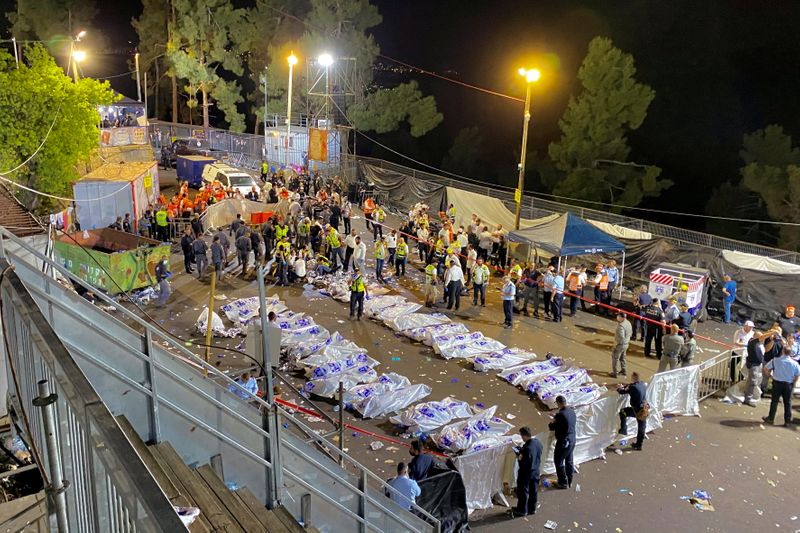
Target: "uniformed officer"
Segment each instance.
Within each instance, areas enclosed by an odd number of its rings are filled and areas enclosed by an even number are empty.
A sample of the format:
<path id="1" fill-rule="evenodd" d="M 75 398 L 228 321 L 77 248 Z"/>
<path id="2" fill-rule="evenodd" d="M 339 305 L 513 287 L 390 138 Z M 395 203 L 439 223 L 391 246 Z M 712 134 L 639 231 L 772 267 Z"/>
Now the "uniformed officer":
<path id="1" fill-rule="evenodd" d="M 168 219 L 168 214 L 166 209 L 162 204 L 156 213 L 155 217 L 156 221 L 156 236 L 161 242 L 165 242 L 169 240 Z"/>
<path id="2" fill-rule="evenodd" d="M 792 418 L 791 397 L 794 389 L 800 379 L 800 365 L 790 357 L 791 351 L 789 347 L 784 347 L 781 355 L 769 361 L 765 367 L 765 372 L 767 376 L 771 376 L 773 380 L 772 396 L 768 415 L 762 419 L 768 423 L 773 424 L 778 404 L 782 399 L 784 410 L 784 426 L 789 427 L 793 425 Z"/>
<path id="3" fill-rule="evenodd" d="M 512 516 L 518 516 L 535 515 L 538 497 L 539 475 L 542 450 L 542 444 L 531 433 L 530 427 L 523 427 L 518 431 L 524 442 L 523 446 L 515 450 L 518 461 L 518 471 L 516 483 L 517 489 L 517 506 L 512 512 Z"/>
<path id="4" fill-rule="evenodd" d="M 619 411 L 620 423 L 620 428 L 618 433 L 621 435 L 627 435 L 627 417 L 635 417 L 637 421 L 637 437 L 635 442 L 632 446 L 633 449 L 641 451 L 646 429 L 647 415 L 649 411 L 649 406 L 646 401 L 646 385 L 639 380 L 639 374 L 636 372 L 632 372 L 632 382 L 626 385 L 621 385 L 617 389 L 618 394 L 626 394 L 630 396 L 630 406 Z"/>
<path id="5" fill-rule="evenodd" d="M 351 280 L 350 287 L 351 292 L 350 297 L 350 319 L 352 320 L 356 314 L 356 307 L 357 309 L 357 320 L 359 320 L 360 322 L 363 311 L 364 298 L 367 293 L 367 289 L 363 279 L 362 273 L 359 269 L 355 269 L 354 274 Z"/>
<path id="6" fill-rule="evenodd" d="M 644 354 L 646 358 L 650 358 L 653 341 L 655 340 L 655 346 L 656 354 L 655 358 L 660 359 L 662 354 L 662 341 L 664 333 L 664 328 L 666 324 L 665 317 L 659 299 L 653 299 L 651 304 L 644 307 L 643 313 L 644 319 L 650 321 L 647 325 L 644 348 Z"/>
<path id="7" fill-rule="evenodd" d="M 549 429 L 554 431 L 555 440 L 554 461 L 558 478 L 557 488 L 564 489 L 571 487 L 574 468 L 573 461 L 576 433 L 576 415 L 573 409 L 567 406 L 567 399 L 560 394 L 556 399 L 556 403 L 559 410 L 553 417 L 553 421 L 549 425 Z"/>

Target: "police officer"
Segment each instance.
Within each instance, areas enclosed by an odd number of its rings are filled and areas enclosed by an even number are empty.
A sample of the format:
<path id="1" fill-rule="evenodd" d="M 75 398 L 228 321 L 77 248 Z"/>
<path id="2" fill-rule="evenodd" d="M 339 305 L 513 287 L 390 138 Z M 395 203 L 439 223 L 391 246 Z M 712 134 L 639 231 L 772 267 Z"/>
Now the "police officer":
<path id="1" fill-rule="evenodd" d="M 249 254 L 252 249 L 252 242 L 248 230 L 244 234 L 237 238 L 235 242 L 238 258 L 242 268 L 241 276 L 245 276 L 248 266 Z"/>
<path id="2" fill-rule="evenodd" d="M 554 453 L 554 461 L 558 478 L 557 488 L 564 489 L 571 487 L 574 468 L 573 461 L 576 433 L 576 415 L 573 409 L 567 406 L 567 399 L 560 394 L 556 399 L 556 403 L 559 410 L 553 417 L 553 421 L 549 423 L 549 429 L 554 431 L 556 441 Z"/>
<path id="3" fill-rule="evenodd" d="M 360 322 L 363 311 L 364 298 L 367 293 L 367 289 L 360 269 L 355 268 L 353 277 L 350 284 L 350 288 L 351 292 L 350 297 L 350 319 L 352 320 L 356 314 L 356 307 L 357 309 L 357 320 L 359 320 Z"/>
<path id="4" fill-rule="evenodd" d="M 645 306 L 643 310 L 643 315 L 644 319 L 649 321 L 646 328 L 646 332 L 644 348 L 644 354 L 646 358 L 650 358 L 653 341 L 655 340 L 656 359 L 661 359 L 662 351 L 662 341 L 666 322 L 665 315 L 661 307 L 660 301 L 656 297 L 650 304 Z"/>
<path id="5" fill-rule="evenodd" d="M 156 213 L 155 217 L 156 223 L 156 238 L 160 240 L 161 242 L 165 242 L 169 240 L 168 220 L 168 214 L 166 209 L 162 204 Z"/>
<path id="6" fill-rule="evenodd" d="M 773 378 L 773 386 L 770 406 L 768 416 L 761 418 L 769 424 L 773 424 L 779 402 L 782 401 L 784 409 L 784 426 L 789 427 L 793 426 L 792 415 L 791 399 L 794 388 L 800 379 L 800 365 L 790 357 L 791 351 L 788 347 L 784 347 L 780 356 L 772 359 L 765 365 L 765 373 Z"/>
<path id="7" fill-rule="evenodd" d="M 197 236 L 192 243 L 192 249 L 198 271 L 198 279 L 202 279 L 205 275 L 208 264 L 208 257 L 207 255 L 208 247 L 203 239 L 199 236 Z"/>
<path id="8" fill-rule="evenodd" d="M 620 423 L 620 428 L 618 433 L 621 435 L 627 435 L 627 417 L 635 417 L 637 421 L 637 437 L 635 442 L 632 446 L 633 449 L 641 451 L 646 430 L 647 414 L 649 407 L 645 399 L 646 393 L 646 387 L 639 379 L 639 374 L 636 372 L 632 372 L 632 382 L 626 385 L 620 385 L 617 389 L 618 394 L 627 394 L 630 398 L 630 406 L 619 411 Z"/>
<path id="9" fill-rule="evenodd" d="M 183 253 L 185 270 L 187 274 L 193 273 L 192 264 L 194 262 L 193 245 L 193 241 L 194 239 L 190 228 L 186 227 L 180 241 L 180 245 Z"/>
<path id="10" fill-rule="evenodd" d="M 523 427 L 518 431 L 524 442 L 521 448 L 515 449 L 518 461 L 518 471 L 516 483 L 517 487 L 517 505 L 511 514 L 515 517 L 520 516 L 535 515 L 538 497 L 539 474 L 542 450 L 542 444 L 531 433 L 530 427 Z"/>

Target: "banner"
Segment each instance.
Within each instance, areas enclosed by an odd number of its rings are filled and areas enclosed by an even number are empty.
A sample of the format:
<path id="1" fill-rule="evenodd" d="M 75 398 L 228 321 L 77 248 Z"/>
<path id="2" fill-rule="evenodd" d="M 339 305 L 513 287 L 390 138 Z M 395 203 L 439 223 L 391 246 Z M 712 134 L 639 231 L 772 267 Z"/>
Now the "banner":
<path id="1" fill-rule="evenodd" d="M 325 130 L 314 128 L 309 128 L 309 136 L 308 159 L 323 162 L 327 161 L 327 131 Z"/>

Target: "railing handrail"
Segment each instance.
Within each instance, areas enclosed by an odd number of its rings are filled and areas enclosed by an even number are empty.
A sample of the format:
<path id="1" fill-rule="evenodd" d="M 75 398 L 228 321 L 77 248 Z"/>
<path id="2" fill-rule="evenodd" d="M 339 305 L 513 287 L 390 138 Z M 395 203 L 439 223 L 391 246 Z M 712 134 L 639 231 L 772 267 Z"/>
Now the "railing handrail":
<path id="1" fill-rule="evenodd" d="M 100 291 L 94 291 L 95 295 L 109 305 L 114 305 L 118 311 L 157 338 L 165 341 L 173 348 L 179 351 L 195 366 L 197 371 L 206 371 L 219 379 L 209 379 L 216 387 L 233 397 L 227 388 L 232 384 L 245 390 L 229 376 L 204 360 L 173 339 L 169 334 L 165 333 L 126 308 L 119 305 Z M 336 445 L 318 434 L 276 403 L 275 408 L 279 409 L 282 415 L 290 418 L 295 425 L 325 448 L 334 451 L 356 470 L 363 473 L 367 478 L 377 482 L 381 490 L 392 490 L 390 485 L 352 457 L 338 449 Z M 53 268 L 66 278 L 83 286 L 88 290 L 95 290 L 92 286 L 79 278 L 58 263 L 51 260 L 0 226 L 0 244 L 4 238 L 13 242 L 41 261 Z M 385 504 L 385 497 L 375 498 L 371 491 L 362 491 L 357 485 L 350 482 L 349 477 L 345 475 L 344 480 L 350 489 L 358 496 L 364 497 L 374 506 L 401 522 L 402 518 L 393 513 Z M 271 405 L 256 396 L 250 399 L 255 405 L 243 401 L 244 408 L 256 411 L 260 409 L 271 409 Z M 283 444 L 296 453 L 301 453 L 305 459 L 320 468 L 325 467 L 286 440 Z M 440 524 L 437 519 L 413 503 L 414 510 L 430 521 L 437 530 Z M 249 427 L 263 437 L 270 438 L 269 434 L 255 424 L 247 423 Z M 219 435 L 222 439 L 235 447 L 235 441 L 226 435 Z M 220 407 L 226 407 L 212 398 L 207 398 Z M 108 315 L 109 319 L 118 320 L 114 316 Z M 361 519 L 367 525 L 369 524 L 365 517 Z M 163 371 L 158 363 L 153 363 Z M 339 506 L 338 502 L 330 502 Z"/>
<path id="2" fill-rule="evenodd" d="M 65 401 L 69 403 L 75 416 L 83 422 L 83 426 L 88 428 L 90 424 L 99 432 L 104 452 L 98 456 L 105 466 L 107 475 L 115 481 L 117 487 L 128 487 L 145 508 L 155 524 L 165 532 L 179 531 L 186 529 L 171 504 L 124 433 L 83 372 L 49 325 L 23 283 L 12 269 L 7 270 L 0 281 L 0 287 L 5 286 L 12 300 L 16 312 L 25 317 L 32 336 L 38 337 L 37 348 L 51 370 L 50 379 L 56 383 Z M 10 264 L 6 258 L 0 257 L 0 267 L 4 268 Z M 54 372 L 57 367 L 62 372 Z"/>

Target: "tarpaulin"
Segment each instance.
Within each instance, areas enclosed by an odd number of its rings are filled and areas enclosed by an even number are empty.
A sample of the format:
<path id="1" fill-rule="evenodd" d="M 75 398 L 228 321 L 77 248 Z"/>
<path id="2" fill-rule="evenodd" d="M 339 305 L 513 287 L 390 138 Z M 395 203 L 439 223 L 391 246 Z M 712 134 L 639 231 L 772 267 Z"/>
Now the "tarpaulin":
<path id="1" fill-rule="evenodd" d="M 486 372 L 490 370 L 502 370 L 523 364 L 535 358 L 537 354 L 516 348 L 504 348 L 504 349 L 483 354 L 470 358 L 475 370 L 481 372 Z"/>
<path id="2" fill-rule="evenodd" d="M 478 355 L 506 348 L 504 344 L 494 339 L 483 337 L 481 339 L 457 345 L 448 346 L 441 349 L 441 355 L 446 359 L 460 358 L 463 359 L 477 356 Z"/>
<path id="3" fill-rule="evenodd" d="M 514 425 L 494 415 L 498 406 L 492 406 L 466 420 L 453 423 L 442 428 L 434 439 L 439 448 L 453 452 L 459 452 L 466 449 L 479 440 L 489 437 L 505 435 Z"/>
<path id="4" fill-rule="evenodd" d="M 466 226 L 471 223 L 471 217 L 473 213 L 480 219 L 482 224 L 487 226 L 491 229 L 500 224 L 507 229 L 515 228 L 515 213 L 508 209 L 502 200 L 477 193 L 451 187 L 447 187 L 447 204 L 453 204 L 456 210 L 456 227 L 462 225 Z M 545 222 L 556 218 L 560 215 L 554 214 L 536 219 L 520 219 L 520 227 L 526 227 Z"/>
<path id="5" fill-rule="evenodd" d="M 472 410 L 467 402 L 460 401 L 452 397 L 446 397 L 440 401 L 429 401 L 412 406 L 396 416 L 390 417 L 391 422 L 398 425 L 406 426 L 411 434 L 428 433 L 449 423 L 454 419 L 467 418 L 473 415 Z"/>
<path id="6" fill-rule="evenodd" d="M 284 216 L 287 214 L 285 209 L 280 209 L 278 203 L 269 204 L 247 200 L 238 200 L 233 198 L 229 198 L 209 205 L 203 217 L 204 228 L 219 228 L 231 224 L 236 218 L 237 213 L 243 216 L 242 218 L 247 224 L 250 220 L 250 215 L 254 213 L 271 212 Z"/>
<path id="7" fill-rule="evenodd" d="M 394 373 L 387 373 L 381 375 L 378 379 L 372 382 L 352 387 L 345 391 L 343 397 L 343 401 L 347 408 L 354 408 L 363 401 L 374 396 L 383 394 L 390 391 L 409 386 L 410 382 L 407 377 Z"/>
<path id="8" fill-rule="evenodd" d="M 512 450 L 513 444 L 509 443 L 504 445 L 489 448 L 456 457 L 453 461 L 461 474 L 465 484 L 467 508 L 470 513 L 476 509 L 488 509 L 493 507 L 492 498 L 495 494 L 502 494 L 504 484 L 512 475 L 515 455 Z"/>
<path id="9" fill-rule="evenodd" d="M 404 409 L 413 403 L 427 396 L 431 393 L 431 388 L 423 384 L 416 384 L 385 392 L 368 398 L 355 406 L 364 418 L 372 418 L 384 415 Z"/>
<path id="10" fill-rule="evenodd" d="M 772 258 L 741 252 L 722 250 L 722 257 L 728 262 L 740 268 L 780 274 L 800 274 L 800 265 L 789 263 Z"/>
<path id="11" fill-rule="evenodd" d="M 446 187 L 431 180 L 419 178 L 402 173 L 361 162 L 360 167 L 365 179 L 374 185 L 376 190 L 386 194 L 388 198 L 388 204 L 407 211 L 415 204 L 422 202 L 428 205 L 434 213 L 446 208 Z"/>
<path id="12" fill-rule="evenodd" d="M 428 477 L 418 483 L 422 494 L 416 498 L 416 504 L 440 521 L 440 533 L 465 533 L 470 531 L 466 498 L 466 490 L 461 474 L 456 471 L 450 471 Z"/>
<path id="13" fill-rule="evenodd" d="M 509 241 L 527 244 L 544 250 L 554 255 L 567 256 L 614 252 L 620 252 L 625 250 L 625 245 L 571 212 L 567 212 L 549 221 L 514 231 L 510 232 L 508 236 Z"/>
<path id="14" fill-rule="evenodd" d="M 498 374 L 498 377 L 516 386 L 526 379 L 530 379 L 536 376 L 540 376 L 548 374 L 552 374 L 563 370 L 563 360 L 557 357 L 552 357 L 544 361 L 527 363 L 516 367 L 509 368 Z"/>

